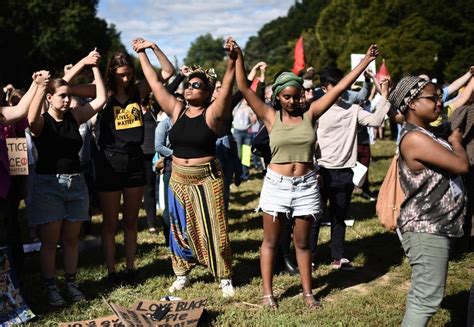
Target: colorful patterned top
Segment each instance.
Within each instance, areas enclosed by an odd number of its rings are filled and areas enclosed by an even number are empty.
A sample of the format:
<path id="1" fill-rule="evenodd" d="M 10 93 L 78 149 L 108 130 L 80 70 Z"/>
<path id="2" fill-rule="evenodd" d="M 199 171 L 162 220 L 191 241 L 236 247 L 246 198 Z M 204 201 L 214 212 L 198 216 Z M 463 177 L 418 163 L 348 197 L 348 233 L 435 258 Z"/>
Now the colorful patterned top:
<path id="1" fill-rule="evenodd" d="M 405 199 L 402 204 L 400 214 L 397 221 L 397 225 L 401 232 L 412 232 L 436 234 L 451 237 L 461 237 L 463 233 L 462 227 L 466 211 L 465 206 L 465 196 L 461 178 L 437 167 L 428 167 L 421 171 L 414 171 L 407 167 L 400 154 L 399 163 L 400 182 L 405 195 Z M 449 149 L 452 150 L 451 146 L 445 141 L 436 137 L 434 134 L 420 127 L 407 123 L 403 127 L 400 136 L 400 142 L 407 133 L 414 131 L 419 131 L 431 137 L 437 142 Z"/>

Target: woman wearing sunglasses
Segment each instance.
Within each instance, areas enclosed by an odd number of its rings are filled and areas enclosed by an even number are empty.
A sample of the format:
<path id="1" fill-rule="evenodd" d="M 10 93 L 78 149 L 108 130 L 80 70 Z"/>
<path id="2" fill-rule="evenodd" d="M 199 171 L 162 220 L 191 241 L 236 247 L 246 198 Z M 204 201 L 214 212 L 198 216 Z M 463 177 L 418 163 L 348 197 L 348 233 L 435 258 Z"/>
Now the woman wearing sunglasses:
<path id="1" fill-rule="evenodd" d="M 224 46 L 228 52 L 228 61 L 219 96 L 211 102 L 217 76 L 210 70 L 204 70 L 197 66 L 192 67 L 187 81 L 184 86 L 185 103 L 181 102 L 168 92 L 152 67 L 144 50 L 154 47 L 154 43 L 141 39 L 134 40 L 133 47 L 138 54 L 144 74 L 155 96 L 163 110 L 170 116 L 173 124 L 169 137 L 173 151 L 172 173 L 169 186 L 170 236 L 173 269 L 177 278 L 169 289 L 171 293 L 184 288 L 190 284 L 188 275 L 193 265 L 197 262 L 208 267 L 215 278 L 219 279 L 224 298 L 233 296 L 235 292 L 231 281 L 232 268 L 231 263 L 231 252 L 224 206 L 224 187 L 222 170 L 216 156 L 215 144 L 218 137 L 224 133 L 224 121 L 231 117 L 231 95 L 235 69 L 235 45 L 230 37 Z"/>
<path id="2" fill-rule="evenodd" d="M 272 155 L 267 171 L 261 193 L 259 206 L 263 213 L 264 238 L 260 250 L 260 265 L 263 283 L 263 305 L 275 311 L 278 306 L 273 294 L 272 283 L 274 260 L 284 219 L 294 219 L 293 235 L 297 261 L 303 289 L 303 300 L 311 311 L 321 306 L 313 296 L 311 282 L 311 254 L 309 240 L 312 221 L 321 214 L 319 190 L 314 167 L 315 121 L 331 107 L 343 93 L 378 55 L 377 47 L 372 45 L 359 65 L 321 98 L 311 103 L 308 110 L 304 111 L 303 79 L 290 72 L 282 72 L 273 83 L 272 106 L 266 104 L 248 87 L 245 76 L 243 53 L 237 47 L 236 76 L 238 87 L 252 109 L 268 130 Z"/>
<path id="3" fill-rule="evenodd" d="M 449 254 L 452 240 L 463 235 L 462 227 L 465 214 L 465 198 L 462 181 L 459 175 L 467 173 L 469 168 L 468 157 L 462 145 L 462 134 L 458 129 L 453 131 L 447 142 L 437 137 L 429 131 L 430 123 L 437 119 L 442 109 L 441 91 L 429 81 L 416 76 L 402 78 L 390 95 L 389 100 L 404 116 L 406 122 L 400 134 L 399 153 L 399 162 L 400 182 L 405 195 L 397 222 L 398 231 L 405 252 L 412 268 L 411 285 L 408 293 L 405 313 L 402 326 L 425 326 L 438 309 L 443 297 L 447 274 Z"/>

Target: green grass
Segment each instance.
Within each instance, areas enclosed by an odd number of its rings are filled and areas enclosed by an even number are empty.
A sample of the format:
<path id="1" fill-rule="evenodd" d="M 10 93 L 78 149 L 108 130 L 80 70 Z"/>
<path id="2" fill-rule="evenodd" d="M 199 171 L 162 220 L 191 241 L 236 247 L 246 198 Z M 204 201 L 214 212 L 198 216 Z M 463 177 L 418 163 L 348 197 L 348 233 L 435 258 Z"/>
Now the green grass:
<path id="1" fill-rule="evenodd" d="M 329 227 L 323 227 L 320 232 L 319 247 L 320 266 L 313 274 L 313 293 L 322 300 L 324 308 L 316 312 L 308 312 L 300 295 L 300 281 L 298 277 L 281 274 L 274 278 L 274 291 L 278 298 L 280 309 L 274 313 L 244 303 L 259 304 L 262 293 L 259 266 L 259 247 L 262 239 L 261 214 L 253 212 L 258 202 L 261 180 L 255 173 L 251 179 L 237 188 L 233 186 L 229 218 L 230 232 L 233 254 L 234 284 L 237 288 L 237 295 L 232 299 L 223 299 L 220 289 L 206 269 L 197 266 L 191 273 L 192 286 L 176 294 L 183 298 L 208 297 L 208 302 L 204 325 L 227 326 L 395 326 L 401 323 L 410 277 L 410 270 L 396 235 L 383 229 L 375 216 L 375 205 L 354 194 L 350 213 L 356 220 L 355 226 L 346 230 L 346 253 L 353 259 L 357 271 L 351 272 L 332 271 L 328 266 L 330 258 Z M 104 297 L 122 306 L 131 306 L 138 299 L 158 299 L 168 294 L 167 290 L 174 279 L 168 254 L 162 234 L 151 235 L 146 230 L 145 216 L 143 209 L 140 214 L 137 261 L 140 283 L 135 287 L 122 287 L 110 292 L 106 291 L 102 279 L 107 275 L 99 246 L 80 254 L 78 281 L 88 299 L 60 310 L 50 312 L 42 297 L 38 255 L 31 255 L 27 258 L 25 277 L 26 295 L 33 310 L 39 317 L 33 325 L 55 325 L 60 322 L 75 321 L 95 318 L 112 314 L 101 298 Z M 440 309 L 430 322 L 430 326 L 465 326 L 468 293 L 474 276 L 474 254 L 468 253 L 460 255 L 450 264 L 445 298 Z M 374 160 L 370 168 L 370 178 L 374 192 L 378 190 L 390 162 L 395 146 L 391 141 L 378 141 L 372 148 Z M 100 217 L 94 216 L 93 234 L 99 237 Z M 118 247 L 119 269 L 124 269 L 123 247 Z M 123 242 L 123 234 L 118 234 L 117 243 Z"/>

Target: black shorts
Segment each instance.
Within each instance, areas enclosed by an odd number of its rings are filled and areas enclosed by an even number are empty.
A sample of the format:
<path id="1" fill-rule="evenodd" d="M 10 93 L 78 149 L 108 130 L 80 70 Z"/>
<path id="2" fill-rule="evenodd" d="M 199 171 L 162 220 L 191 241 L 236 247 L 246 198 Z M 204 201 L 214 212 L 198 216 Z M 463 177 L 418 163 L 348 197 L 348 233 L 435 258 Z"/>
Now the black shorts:
<path id="1" fill-rule="evenodd" d="M 145 163 L 142 150 L 139 148 L 133 151 L 125 152 L 110 149 L 106 149 L 99 151 L 94 161 L 96 176 L 95 187 L 98 192 L 110 192 L 117 191 L 128 188 L 144 186 L 146 181 L 145 172 Z"/>

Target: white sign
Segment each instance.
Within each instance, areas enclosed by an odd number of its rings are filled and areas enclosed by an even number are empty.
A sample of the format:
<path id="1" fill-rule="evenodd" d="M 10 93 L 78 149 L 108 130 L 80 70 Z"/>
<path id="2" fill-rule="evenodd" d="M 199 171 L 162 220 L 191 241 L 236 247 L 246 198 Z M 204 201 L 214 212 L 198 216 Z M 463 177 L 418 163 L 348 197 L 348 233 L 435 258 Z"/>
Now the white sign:
<path id="1" fill-rule="evenodd" d="M 354 69 L 362 60 L 365 56 L 365 54 L 351 54 L 351 69 Z M 375 75 L 376 71 L 376 67 L 375 60 L 371 62 L 367 68 L 371 70 Z M 364 77 L 362 73 L 357 79 L 356 82 L 362 82 L 364 81 Z"/>

